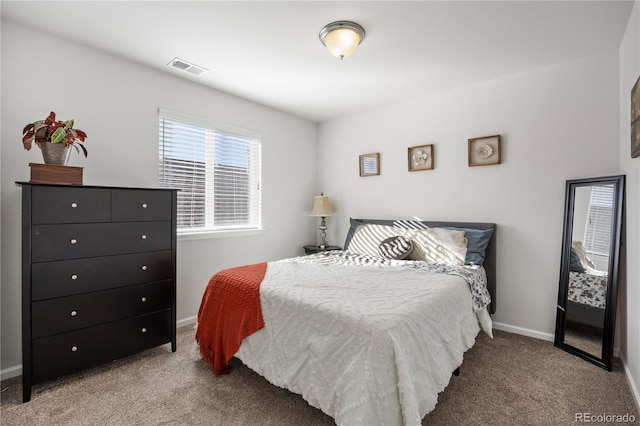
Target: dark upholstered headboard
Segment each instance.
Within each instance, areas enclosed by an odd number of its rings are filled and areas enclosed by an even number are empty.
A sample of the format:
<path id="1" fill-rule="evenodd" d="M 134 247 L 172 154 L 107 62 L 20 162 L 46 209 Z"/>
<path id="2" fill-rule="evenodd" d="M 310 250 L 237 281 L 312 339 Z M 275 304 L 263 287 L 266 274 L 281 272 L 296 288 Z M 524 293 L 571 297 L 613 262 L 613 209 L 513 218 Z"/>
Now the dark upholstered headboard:
<path id="1" fill-rule="evenodd" d="M 464 222 L 432 221 L 425 221 L 421 220 L 420 222 L 430 227 L 445 227 L 468 228 L 483 230 L 493 229 L 493 234 L 486 251 L 483 265 L 485 269 L 487 277 L 487 287 L 492 301 L 488 308 L 489 313 L 494 314 L 496 310 L 496 251 L 497 243 L 496 234 L 497 228 L 496 224 L 492 223 Z M 356 221 L 364 223 L 369 223 L 385 225 L 393 225 L 394 219 L 352 219 L 352 223 Z M 353 229 L 351 229 L 346 239 L 344 248 L 346 249 L 347 245 L 351 238 Z"/>

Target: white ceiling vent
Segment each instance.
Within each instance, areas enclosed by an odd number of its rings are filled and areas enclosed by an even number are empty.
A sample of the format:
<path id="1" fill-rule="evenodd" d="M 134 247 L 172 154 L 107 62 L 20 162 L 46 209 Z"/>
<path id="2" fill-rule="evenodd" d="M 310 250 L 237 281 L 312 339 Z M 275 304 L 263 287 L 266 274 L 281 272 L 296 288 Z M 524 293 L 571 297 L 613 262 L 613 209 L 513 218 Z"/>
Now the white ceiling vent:
<path id="1" fill-rule="evenodd" d="M 188 72 L 197 76 L 208 70 L 205 68 L 188 62 L 182 59 L 176 57 L 170 61 L 167 65 L 180 70 Z"/>

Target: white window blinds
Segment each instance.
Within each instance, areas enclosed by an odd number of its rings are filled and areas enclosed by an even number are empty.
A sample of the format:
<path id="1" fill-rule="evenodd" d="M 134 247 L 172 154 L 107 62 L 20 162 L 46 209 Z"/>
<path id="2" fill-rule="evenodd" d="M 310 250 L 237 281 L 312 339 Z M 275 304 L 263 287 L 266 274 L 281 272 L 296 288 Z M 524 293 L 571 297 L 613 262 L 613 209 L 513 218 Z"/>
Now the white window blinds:
<path id="1" fill-rule="evenodd" d="M 177 226 L 179 234 L 190 234 L 221 231 L 262 229 L 261 208 L 261 145 L 260 136 L 250 131 L 207 122 L 166 110 L 160 110 L 159 119 L 159 182 L 161 187 L 178 189 Z"/>
<path id="2" fill-rule="evenodd" d="M 600 186 L 593 186 L 591 190 L 588 215 L 585 233 L 585 249 L 588 253 L 597 254 L 605 256 L 609 256 L 609 250 L 612 228 L 613 196 L 613 185 L 604 185 Z"/>

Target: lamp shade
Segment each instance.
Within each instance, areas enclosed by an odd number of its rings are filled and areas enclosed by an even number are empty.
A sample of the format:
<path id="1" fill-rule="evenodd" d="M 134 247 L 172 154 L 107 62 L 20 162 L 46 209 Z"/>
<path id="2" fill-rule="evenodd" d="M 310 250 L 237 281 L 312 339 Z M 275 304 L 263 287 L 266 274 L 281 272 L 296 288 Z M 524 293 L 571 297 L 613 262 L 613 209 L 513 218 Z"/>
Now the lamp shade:
<path id="1" fill-rule="evenodd" d="M 327 196 L 322 195 L 314 197 L 314 203 L 312 211 L 310 216 L 315 216 L 324 217 L 333 215 L 334 211 L 331 205 Z"/>
<path id="2" fill-rule="evenodd" d="M 348 21 L 338 21 L 327 25 L 320 31 L 320 40 L 327 48 L 331 54 L 342 59 L 354 52 L 357 47 L 364 38 L 365 34 L 363 27 L 356 23 Z"/>

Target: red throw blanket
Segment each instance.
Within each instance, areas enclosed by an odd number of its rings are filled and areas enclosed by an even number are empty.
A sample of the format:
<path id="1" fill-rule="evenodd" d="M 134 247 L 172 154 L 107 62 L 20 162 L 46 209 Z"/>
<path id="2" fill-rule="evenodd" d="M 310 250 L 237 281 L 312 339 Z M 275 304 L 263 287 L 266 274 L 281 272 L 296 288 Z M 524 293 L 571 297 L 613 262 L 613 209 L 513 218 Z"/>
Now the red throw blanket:
<path id="1" fill-rule="evenodd" d="M 264 326 L 260 303 L 259 287 L 265 275 L 267 264 L 266 262 L 223 270 L 217 273 L 211 278 L 203 295 L 198 314 L 198 326 L 196 334 L 203 360 L 212 365 L 214 375 L 227 374 L 230 370 L 228 363 L 238 350 L 243 339 Z"/>

